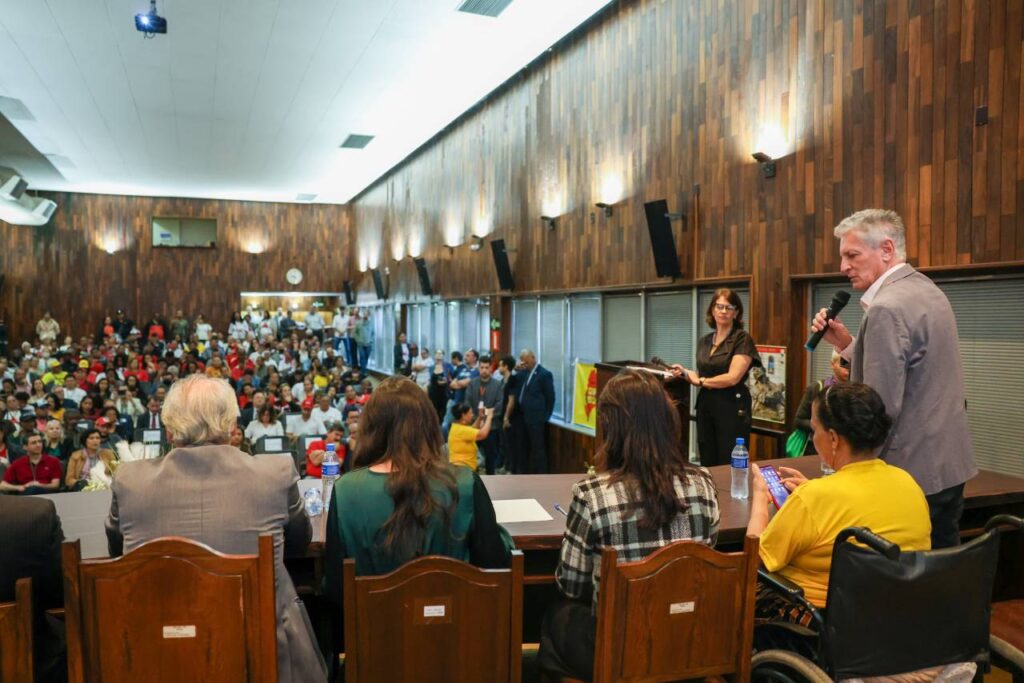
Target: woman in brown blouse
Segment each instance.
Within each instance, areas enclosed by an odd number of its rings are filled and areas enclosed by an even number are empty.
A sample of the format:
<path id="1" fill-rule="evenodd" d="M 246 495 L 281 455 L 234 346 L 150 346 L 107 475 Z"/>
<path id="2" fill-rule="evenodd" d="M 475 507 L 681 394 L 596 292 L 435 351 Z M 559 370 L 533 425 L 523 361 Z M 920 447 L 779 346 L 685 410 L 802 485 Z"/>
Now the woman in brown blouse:
<path id="1" fill-rule="evenodd" d="M 716 291 L 706 314 L 706 322 L 714 330 L 699 341 L 696 354 L 696 370 L 688 370 L 679 365 L 673 365 L 673 372 L 700 388 L 696 402 L 698 448 L 701 465 L 706 467 L 728 464 L 737 438 L 743 438 L 748 445 L 751 426 L 751 397 L 746 381 L 751 365 L 762 365 L 753 340 L 743 328 L 743 308 L 741 299 L 735 291 L 725 288 Z"/>

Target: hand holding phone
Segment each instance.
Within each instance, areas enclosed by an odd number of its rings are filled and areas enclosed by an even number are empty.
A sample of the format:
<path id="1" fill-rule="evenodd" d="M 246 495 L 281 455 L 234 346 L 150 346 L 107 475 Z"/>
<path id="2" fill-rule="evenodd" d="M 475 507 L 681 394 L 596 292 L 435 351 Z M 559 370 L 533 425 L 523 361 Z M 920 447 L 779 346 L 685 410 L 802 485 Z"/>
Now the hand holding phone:
<path id="1" fill-rule="evenodd" d="M 767 486 L 771 498 L 777 509 L 782 506 L 788 497 L 789 491 L 783 483 L 777 470 L 773 467 L 769 465 L 765 465 L 759 467 L 760 473 Z"/>

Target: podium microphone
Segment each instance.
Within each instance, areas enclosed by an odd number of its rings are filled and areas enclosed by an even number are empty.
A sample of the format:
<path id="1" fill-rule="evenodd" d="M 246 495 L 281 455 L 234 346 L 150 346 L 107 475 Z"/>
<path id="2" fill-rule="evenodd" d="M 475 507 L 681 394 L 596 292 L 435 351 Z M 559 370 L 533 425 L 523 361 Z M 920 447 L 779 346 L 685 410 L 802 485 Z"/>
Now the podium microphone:
<path id="1" fill-rule="evenodd" d="M 829 306 L 826 310 L 826 322 L 836 318 L 849 301 L 850 295 L 848 291 L 840 290 L 833 297 Z M 816 348 L 827 329 L 827 326 L 820 331 L 812 333 L 805 344 L 805 349 L 813 352 Z"/>

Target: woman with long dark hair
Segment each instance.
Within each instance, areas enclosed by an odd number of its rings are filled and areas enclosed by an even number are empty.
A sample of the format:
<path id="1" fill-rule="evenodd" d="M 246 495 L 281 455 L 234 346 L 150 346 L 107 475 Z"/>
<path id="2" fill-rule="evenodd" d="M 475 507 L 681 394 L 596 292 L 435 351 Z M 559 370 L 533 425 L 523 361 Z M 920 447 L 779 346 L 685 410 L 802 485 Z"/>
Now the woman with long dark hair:
<path id="1" fill-rule="evenodd" d="M 354 459 L 354 470 L 337 480 L 326 529 L 326 593 L 340 604 L 342 563 L 345 558 L 354 558 L 358 575 L 386 573 L 422 555 L 444 555 L 489 568 L 508 566 L 511 552 L 502 540 L 491 500 L 482 482 L 472 470 L 448 464 L 442 454 L 442 439 L 436 413 L 423 391 L 410 379 L 396 375 L 381 383 L 363 409 Z"/>
<path id="2" fill-rule="evenodd" d="M 627 369 L 608 382 L 599 399 L 597 418 L 604 441 L 595 456 L 598 473 L 574 485 L 559 562 L 555 576 L 558 587 L 567 600 L 553 606 L 545 616 L 542 627 L 539 660 L 543 669 L 571 677 L 590 679 L 593 665 L 597 599 L 600 590 L 600 547 L 615 547 L 622 561 L 638 561 L 673 541 L 688 539 L 714 545 L 717 538 L 720 517 L 716 489 L 707 471 L 690 465 L 681 446 L 681 423 L 679 414 L 657 378 L 647 373 Z"/>

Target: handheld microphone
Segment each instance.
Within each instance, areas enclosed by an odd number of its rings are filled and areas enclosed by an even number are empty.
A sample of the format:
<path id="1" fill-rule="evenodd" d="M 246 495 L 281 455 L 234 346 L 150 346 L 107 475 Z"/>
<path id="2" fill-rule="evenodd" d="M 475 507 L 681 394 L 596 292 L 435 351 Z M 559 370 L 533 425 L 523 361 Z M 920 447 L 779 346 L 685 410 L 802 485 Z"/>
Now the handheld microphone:
<path id="1" fill-rule="evenodd" d="M 834 295 L 830 304 L 826 311 L 826 322 L 837 317 L 838 315 L 847 304 L 850 298 L 849 292 L 841 290 Z M 828 326 L 819 331 L 812 333 L 805 344 L 805 349 L 809 351 L 814 351 L 822 338 Z"/>

